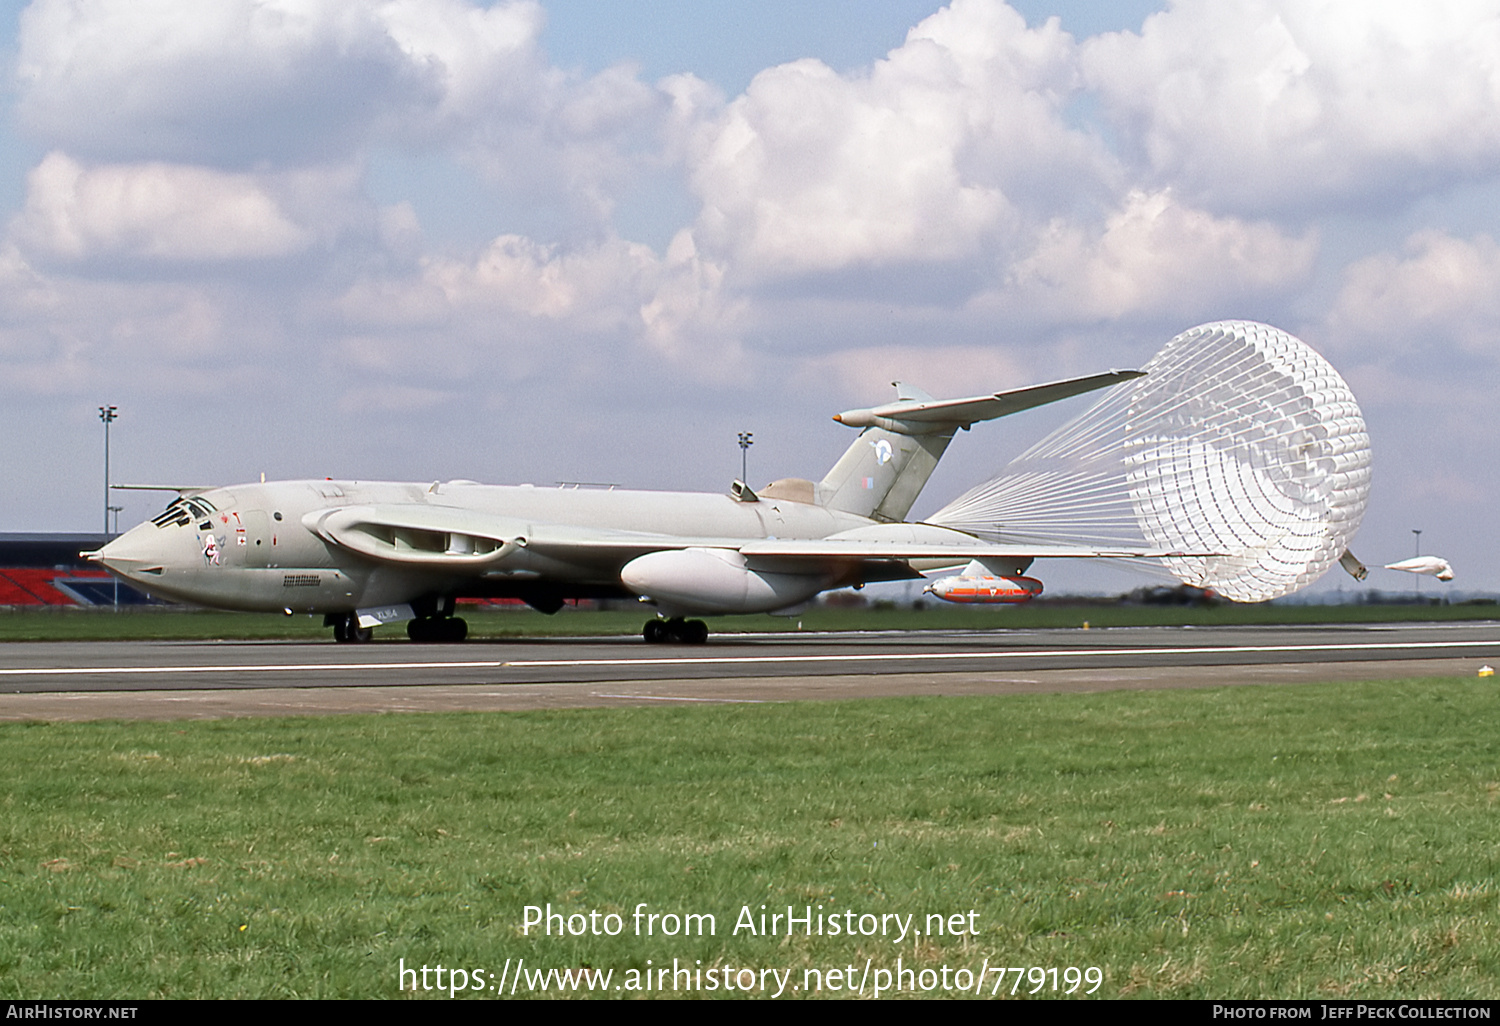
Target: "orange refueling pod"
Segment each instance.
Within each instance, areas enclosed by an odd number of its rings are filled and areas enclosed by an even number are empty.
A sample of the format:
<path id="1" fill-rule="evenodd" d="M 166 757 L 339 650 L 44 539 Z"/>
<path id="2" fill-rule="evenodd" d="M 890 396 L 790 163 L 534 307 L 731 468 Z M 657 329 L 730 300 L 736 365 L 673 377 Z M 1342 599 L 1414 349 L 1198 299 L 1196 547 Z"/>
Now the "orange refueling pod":
<path id="1" fill-rule="evenodd" d="M 939 579 L 928 585 L 923 591 L 945 601 L 957 603 L 984 603 L 1017 604 L 1027 602 L 1043 591 L 1042 581 L 1022 576 L 957 576 Z"/>

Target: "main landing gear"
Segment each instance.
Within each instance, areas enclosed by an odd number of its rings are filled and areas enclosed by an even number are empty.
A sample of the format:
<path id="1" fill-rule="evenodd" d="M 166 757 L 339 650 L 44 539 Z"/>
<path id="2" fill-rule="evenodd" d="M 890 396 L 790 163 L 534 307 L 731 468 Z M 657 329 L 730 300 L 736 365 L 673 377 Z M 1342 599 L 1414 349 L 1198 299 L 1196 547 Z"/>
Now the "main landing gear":
<path id="1" fill-rule="evenodd" d="M 407 634 L 411 641 L 419 643 L 462 643 L 467 636 L 467 621 L 453 615 L 456 608 L 455 598 L 451 596 L 437 598 L 415 601 L 411 604 L 418 616 L 407 623 Z"/>
<path id="2" fill-rule="evenodd" d="M 373 627 L 359 627 L 356 614 L 330 614 L 325 619 L 325 626 L 333 626 L 335 641 L 339 643 L 367 643 L 373 638 Z"/>
<path id="3" fill-rule="evenodd" d="M 645 642 L 655 644 L 702 644 L 706 642 L 709 632 L 706 623 L 700 620 L 685 620 L 679 617 L 667 620 L 655 619 L 647 622 L 642 632 Z"/>
<path id="4" fill-rule="evenodd" d="M 426 613 L 407 622 L 407 635 L 414 643 L 462 643 L 467 637 L 467 621 L 452 615 L 454 606 L 452 598 L 439 602 L 430 601 L 417 609 Z M 326 614 L 324 624 L 333 628 L 335 641 L 341 643 L 366 643 L 372 640 L 374 627 L 359 627 L 357 613 Z"/>

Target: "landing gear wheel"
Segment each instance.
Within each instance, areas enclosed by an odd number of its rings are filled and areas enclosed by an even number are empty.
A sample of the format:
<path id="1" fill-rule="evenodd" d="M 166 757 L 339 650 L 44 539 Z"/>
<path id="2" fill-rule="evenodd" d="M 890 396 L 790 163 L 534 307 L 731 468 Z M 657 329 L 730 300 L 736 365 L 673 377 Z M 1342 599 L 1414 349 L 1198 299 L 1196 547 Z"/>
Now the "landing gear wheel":
<path id="1" fill-rule="evenodd" d="M 351 614 L 334 617 L 332 623 L 335 641 L 339 643 L 366 643 L 372 640 L 373 634 L 373 627 L 359 627 L 356 615 Z"/>
<path id="2" fill-rule="evenodd" d="M 647 622 L 642 633 L 647 643 L 656 644 L 668 643 L 685 644 L 703 644 L 707 639 L 709 633 L 706 623 L 700 620 L 687 621 L 681 618 L 674 618 L 669 620 L 653 620 Z"/>

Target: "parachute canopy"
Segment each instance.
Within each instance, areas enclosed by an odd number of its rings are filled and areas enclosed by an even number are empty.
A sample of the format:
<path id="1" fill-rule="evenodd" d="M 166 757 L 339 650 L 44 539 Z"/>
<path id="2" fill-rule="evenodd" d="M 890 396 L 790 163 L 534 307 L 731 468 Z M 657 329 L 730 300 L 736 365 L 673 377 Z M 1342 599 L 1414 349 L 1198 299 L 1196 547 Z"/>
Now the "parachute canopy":
<path id="1" fill-rule="evenodd" d="M 1371 476 L 1370 440 L 1357 401 L 1338 373 L 1303 341 L 1273 327 L 1248 321 L 1225 321 L 1198 326 L 1175 337 L 1144 368 L 1145 376 L 1113 388 L 1093 407 L 1018 457 L 997 477 L 967 492 L 928 520 L 998 541 L 1147 547 L 1196 554 L 1162 561 L 1179 580 L 1239 601 L 1263 601 L 1291 593 L 1321 577 L 1344 553 L 1367 507 Z"/>

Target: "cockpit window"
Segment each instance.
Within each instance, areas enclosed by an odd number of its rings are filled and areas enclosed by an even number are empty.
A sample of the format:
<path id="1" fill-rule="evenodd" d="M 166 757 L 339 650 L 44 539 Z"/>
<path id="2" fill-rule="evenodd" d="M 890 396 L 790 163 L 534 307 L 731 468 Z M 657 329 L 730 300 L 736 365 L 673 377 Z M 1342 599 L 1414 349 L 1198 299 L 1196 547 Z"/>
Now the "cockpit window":
<path id="1" fill-rule="evenodd" d="M 166 528 L 172 526 L 187 526 L 195 520 L 207 519 L 217 508 L 205 498 L 180 496 L 170 502 L 162 513 L 151 520 L 159 528 Z"/>

